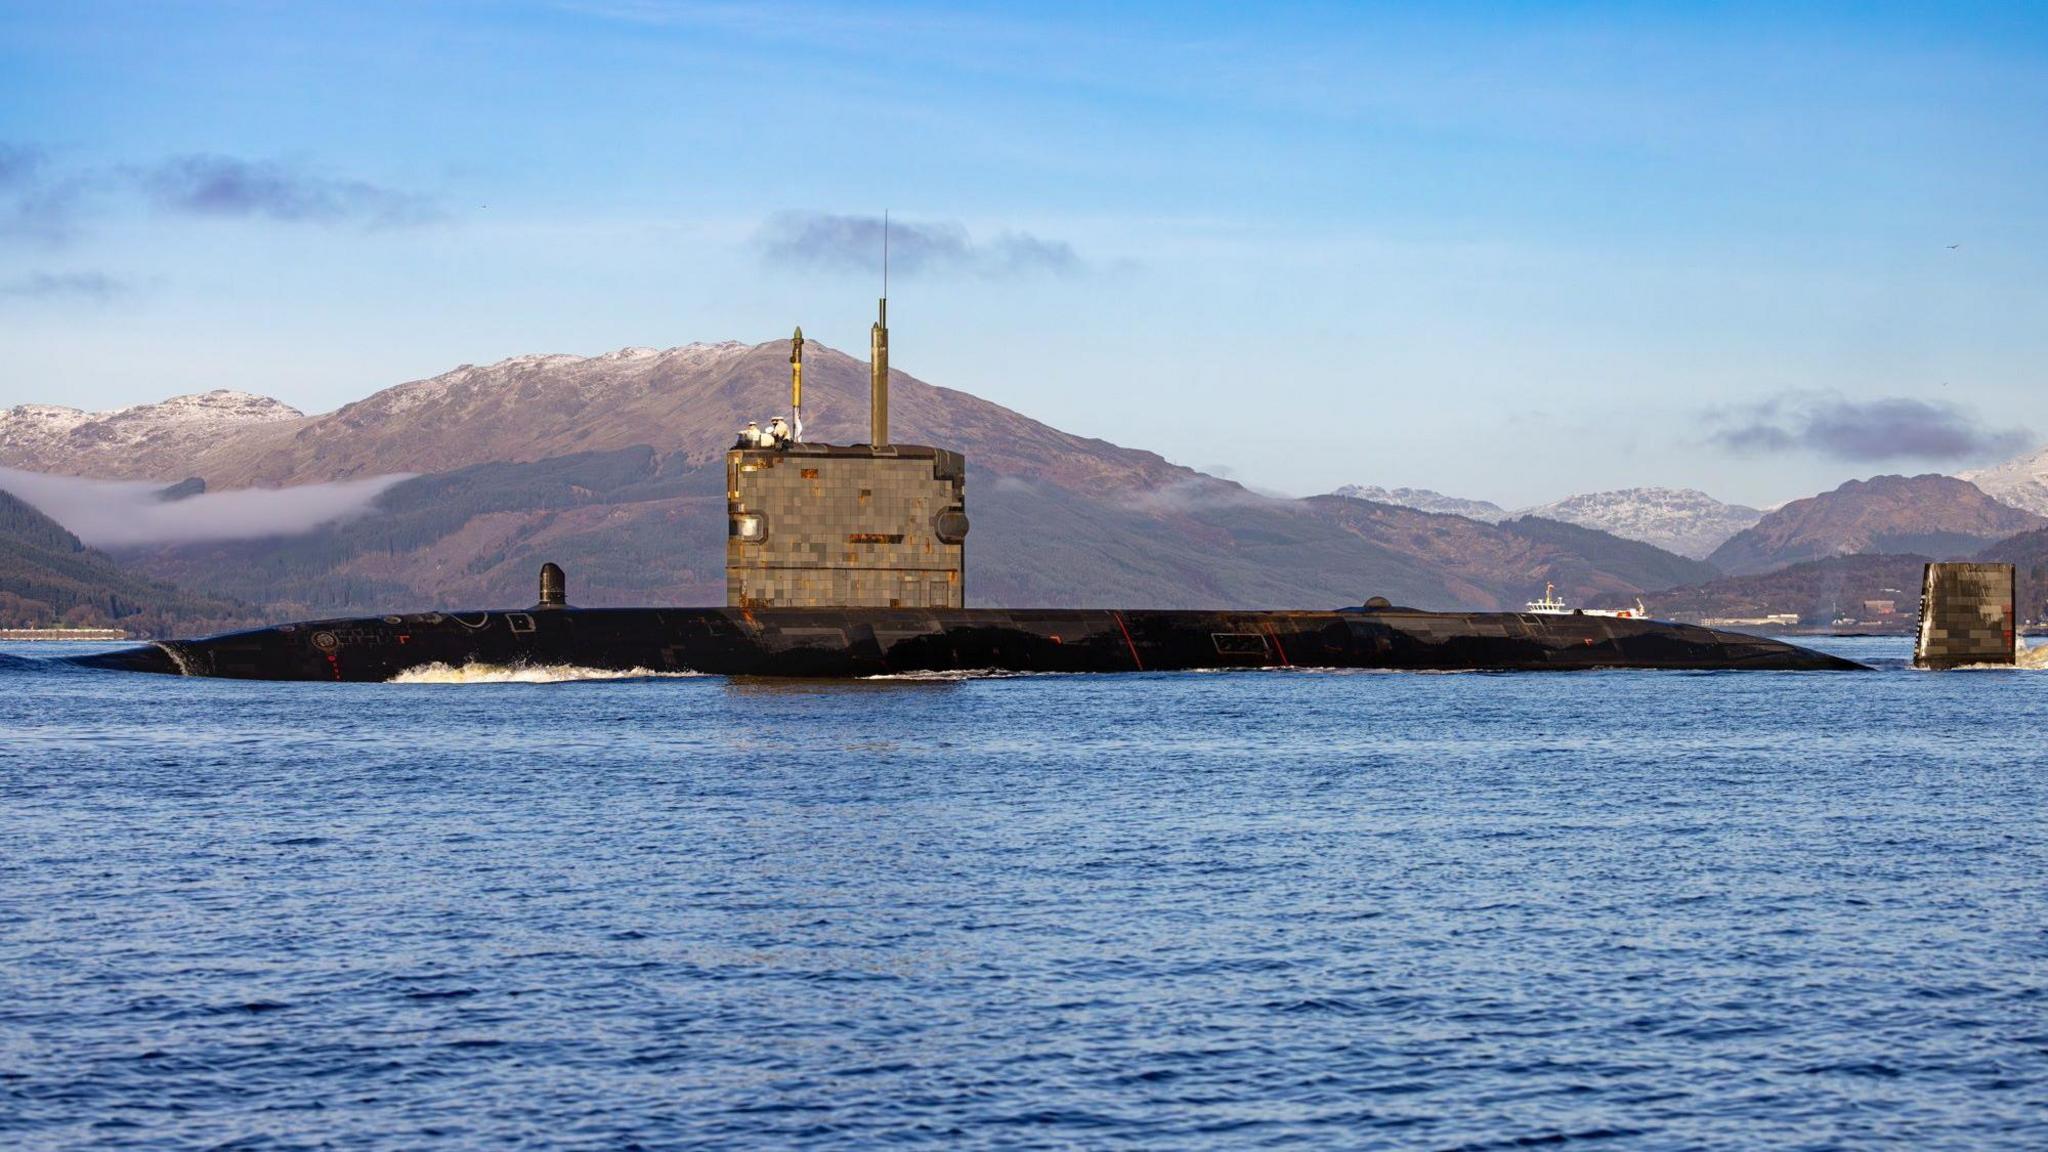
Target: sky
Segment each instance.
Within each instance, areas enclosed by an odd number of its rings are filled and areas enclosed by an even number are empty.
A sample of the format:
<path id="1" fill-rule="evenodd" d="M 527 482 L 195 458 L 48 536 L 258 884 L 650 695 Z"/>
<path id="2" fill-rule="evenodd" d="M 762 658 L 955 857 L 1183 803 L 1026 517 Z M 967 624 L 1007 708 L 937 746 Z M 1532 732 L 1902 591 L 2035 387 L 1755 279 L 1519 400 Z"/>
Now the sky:
<path id="1" fill-rule="evenodd" d="M 515 355 L 809 335 L 863 357 L 879 279 L 875 219 L 892 214 L 892 365 L 1070 430 L 1144 448 L 1265 490 L 1306 495 L 1349 483 L 1425 487 L 1517 507 L 1593 490 L 1658 483 L 1765 506 L 1881 472 L 1957 471 L 2048 442 L 2041 367 L 2048 358 L 2048 7 L 1575 4 L 1311 5 L 704 4 L 665 0 L 480 3 L 29 3 L 0 1 L 0 407 L 38 401 L 98 410 L 225 386 L 322 412 L 392 384 Z"/>

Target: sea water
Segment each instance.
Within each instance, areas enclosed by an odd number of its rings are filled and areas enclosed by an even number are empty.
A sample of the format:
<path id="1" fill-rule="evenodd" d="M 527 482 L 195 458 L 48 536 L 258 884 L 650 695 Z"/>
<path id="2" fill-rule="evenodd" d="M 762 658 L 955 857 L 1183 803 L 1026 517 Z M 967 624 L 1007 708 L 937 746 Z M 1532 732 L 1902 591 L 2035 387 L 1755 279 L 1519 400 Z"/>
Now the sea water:
<path id="1" fill-rule="evenodd" d="M 792 684 L 691 677 L 584 681 L 575 669 L 427 673 L 390 685 L 262 684 L 70 670 L 39 661 L 52 647 L 15 644 L 0 659 L 0 1146 L 15 1148 L 1348 1147 L 2048 1148 L 2048 675 L 2032 671 L 1914 672 L 1903 640 L 1845 640 L 1826 647 L 1882 666 L 1874 673 L 1343 674 L 1308 671 Z"/>

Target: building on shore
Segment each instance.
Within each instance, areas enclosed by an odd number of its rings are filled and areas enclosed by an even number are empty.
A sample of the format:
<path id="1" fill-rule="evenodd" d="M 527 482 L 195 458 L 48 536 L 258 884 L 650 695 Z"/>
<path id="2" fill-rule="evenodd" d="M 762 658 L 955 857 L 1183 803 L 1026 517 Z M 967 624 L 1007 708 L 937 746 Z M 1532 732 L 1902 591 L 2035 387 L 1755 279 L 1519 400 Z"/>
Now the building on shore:
<path id="1" fill-rule="evenodd" d="M 1708 627 L 1799 627 L 1803 618 L 1797 613 L 1776 613 L 1747 617 L 1716 617 L 1702 618 L 1699 624 Z"/>

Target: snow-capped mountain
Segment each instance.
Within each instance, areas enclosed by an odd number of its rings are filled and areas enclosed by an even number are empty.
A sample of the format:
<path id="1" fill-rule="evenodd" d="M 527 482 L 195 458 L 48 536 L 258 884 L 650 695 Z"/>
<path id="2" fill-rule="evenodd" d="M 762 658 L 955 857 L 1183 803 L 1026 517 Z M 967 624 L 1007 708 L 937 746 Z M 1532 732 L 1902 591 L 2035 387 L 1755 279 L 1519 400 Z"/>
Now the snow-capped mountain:
<path id="1" fill-rule="evenodd" d="M 171 483 L 198 476 L 213 490 L 287 486 L 403 473 L 432 474 L 487 463 L 527 462 L 644 446 L 691 468 L 718 462 L 742 425 L 774 415 L 788 399 L 788 341 L 699 343 L 666 349 L 631 347 L 593 356 L 523 355 L 395 385 L 331 412 L 307 417 L 275 401 L 224 391 L 111 413 L 89 414 L 43 405 L 24 405 L 0 416 L 0 466 L 35 472 Z M 1065 433 L 964 393 L 934 387 L 895 372 L 892 409 L 901 429 L 968 452 L 980 470 L 1023 480 L 1046 480 L 1092 493 L 1190 484 L 1239 491 L 1224 482 L 1172 464 L 1155 453 Z M 804 417 L 809 440 L 852 444 L 864 440 L 869 416 L 868 365 L 812 340 L 806 354 Z"/>
<path id="2" fill-rule="evenodd" d="M 1831 491 L 1785 504 L 1721 546 L 1709 559 L 1724 572 L 1740 575 L 1764 572 L 1802 562 L 1846 555 L 1915 554 L 1937 558 L 1966 558 L 1997 541 L 2048 526 L 2048 519 L 1997 500 L 1967 481 L 1945 475 L 1929 474 L 1918 476 L 1883 475 L 1864 480 L 1852 480 Z"/>
<path id="3" fill-rule="evenodd" d="M 80 474 L 127 474 L 138 455 L 184 454 L 243 427 L 303 419 L 301 412 L 272 398 L 226 389 L 173 397 L 162 402 L 97 412 L 50 404 L 25 404 L 0 411 L 0 464 L 27 470 Z"/>
<path id="4" fill-rule="evenodd" d="M 2048 446 L 1991 467 L 1960 473 L 1958 478 L 1969 481 L 1998 501 L 2038 514 L 2048 515 Z"/>
<path id="5" fill-rule="evenodd" d="M 561 354 L 523 354 L 482 366 L 466 364 L 440 375 L 387 388 L 342 409 L 352 423 L 381 422 L 413 415 L 465 410 L 478 401 L 509 392 L 516 397 L 533 392 L 533 381 L 546 380 L 545 401 L 554 407 L 587 405 L 616 399 L 623 380 L 644 388 L 661 379 L 726 372 L 746 358 L 753 346 L 735 341 L 694 343 L 664 350 L 636 345 L 592 356 Z"/>
<path id="6" fill-rule="evenodd" d="M 525 602 L 543 560 L 567 567 L 582 605 L 721 602 L 726 518 L 724 455 L 742 424 L 786 410 L 789 343 L 778 341 L 622 350 L 597 356 L 525 355 L 399 384 L 329 413 L 303 417 L 258 400 L 246 421 L 229 428 L 216 417 L 239 406 L 218 395 L 117 415 L 28 407 L 8 414 L 0 466 L 143 482 L 150 512 L 195 517 L 224 505 L 204 497 L 163 507 L 154 500 L 164 485 L 230 497 L 241 487 L 282 488 L 281 500 L 347 493 L 339 483 L 408 472 L 390 507 L 436 510 L 417 530 L 377 515 L 323 521 L 322 531 L 233 539 L 187 534 L 170 543 L 130 535 L 122 557 L 151 578 L 274 606 L 273 617 L 311 616 L 311 605 L 364 612 Z M 1619 597 L 1696 580 L 1689 563 L 1564 525 L 1519 530 L 1355 499 L 1274 500 L 1171 463 L 1154 453 L 1062 431 L 964 392 L 926 384 L 899 370 L 892 377 L 892 414 L 907 443 L 943 444 L 971 460 L 976 530 L 969 580 L 978 604 L 1133 603 L 1170 606 L 1360 603 L 1373 594 L 1420 607 L 1517 606 L 1551 581 L 1572 601 Z M 805 353 L 805 421 L 809 438 L 842 445 L 866 438 L 870 403 L 868 364 L 814 342 Z M 147 415 L 186 447 L 179 452 L 138 439 Z M 1500 508 L 1470 501 L 1463 506 L 1492 518 Z"/>
<path id="7" fill-rule="evenodd" d="M 1647 543 L 1695 559 L 1704 558 L 1727 539 L 1757 523 L 1764 513 L 1756 509 L 1723 503 L 1698 490 L 1644 487 L 1576 495 L 1551 503 L 1509 511 L 1492 502 L 1451 496 L 1428 489 L 1392 488 L 1352 484 L 1335 489 L 1331 495 L 1455 515 L 1494 524 L 1523 516 L 1536 516 L 1604 531 L 1623 538 Z"/>
<path id="8" fill-rule="evenodd" d="M 1572 496 L 1556 502 L 1518 510 L 1514 515 L 1532 515 L 1602 530 L 1624 538 L 1644 542 L 1695 559 L 1704 558 L 1734 535 L 1755 525 L 1764 514 L 1758 509 L 1721 502 L 1698 490 L 1657 487 L 1640 487 Z"/>
<path id="9" fill-rule="evenodd" d="M 1330 495 L 1399 506 L 1435 513 L 1450 514 L 1490 523 L 1499 521 L 1508 515 L 1505 509 L 1489 501 L 1453 497 L 1432 490 L 1402 487 L 1393 489 L 1352 484 L 1333 489 Z"/>

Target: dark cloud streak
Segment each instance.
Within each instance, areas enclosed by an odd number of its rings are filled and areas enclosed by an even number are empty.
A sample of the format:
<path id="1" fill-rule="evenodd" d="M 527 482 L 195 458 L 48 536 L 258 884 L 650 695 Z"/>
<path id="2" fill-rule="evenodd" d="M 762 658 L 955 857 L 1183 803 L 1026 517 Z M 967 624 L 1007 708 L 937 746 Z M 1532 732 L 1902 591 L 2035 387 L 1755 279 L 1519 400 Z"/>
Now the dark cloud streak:
<path id="1" fill-rule="evenodd" d="M 961 224 L 946 222 L 916 222 L 891 219 L 888 224 L 890 271 L 902 275 L 971 275 L 992 278 L 1008 278 L 1039 274 L 1068 275 L 1081 271 L 1082 263 L 1069 243 L 1006 230 L 985 241 L 976 241 Z M 882 217 L 782 211 L 767 219 L 755 240 L 767 262 L 781 266 L 879 274 L 885 225 Z"/>
<path id="2" fill-rule="evenodd" d="M 24 239 L 47 245 L 58 245 L 73 238 L 77 211 L 90 190 L 89 181 L 76 175 L 50 178 L 47 152 L 37 147 L 0 143 L 0 238 Z"/>
<path id="3" fill-rule="evenodd" d="M 1878 462 L 1901 460 L 1965 462 L 2012 454 L 2027 448 L 2032 437 L 2022 428 L 1987 429 L 1974 415 L 1957 405 L 1906 398 L 1887 398 L 1858 402 L 1832 396 L 1789 396 L 1714 415 L 1722 426 L 1710 436 L 1716 445 L 1739 452 L 1766 454 L 1812 452 L 1843 461 Z"/>
<path id="4" fill-rule="evenodd" d="M 129 284 L 98 272 L 67 272 L 63 273 L 37 272 L 24 277 L 0 283 L 0 297 L 33 299 L 80 298 L 103 303 L 125 294 L 130 290 Z"/>
<path id="5" fill-rule="evenodd" d="M 328 176 L 285 161 L 248 159 L 216 154 L 179 155 L 151 164 L 61 170 L 46 151 L 35 146 L 0 142 L 0 237 L 57 247 L 77 237 L 81 220 L 99 202 L 139 196 L 161 213 L 178 216 L 268 220 L 292 224 L 318 224 L 376 229 L 418 226 L 445 218 L 432 198 L 358 179 Z"/>
<path id="6" fill-rule="evenodd" d="M 413 226 L 438 218 L 439 213 L 428 199 L 358 180 L 324 177 L 275 161 L 253 161 L 228 156 L 200 154 L 174 157 L 136 174 L 139 183 L 159 207 L 183 214 L 224 217 L 262 217 L 285 222 L 351 222 L 373 227 Z"/>
<path id="7" fill-rule="evenodd" d="M 34 182 L 45 161 L 45 155 L 41 149 L 28 146 L 0 143 L 0 189 L 26 186 Z"/>

